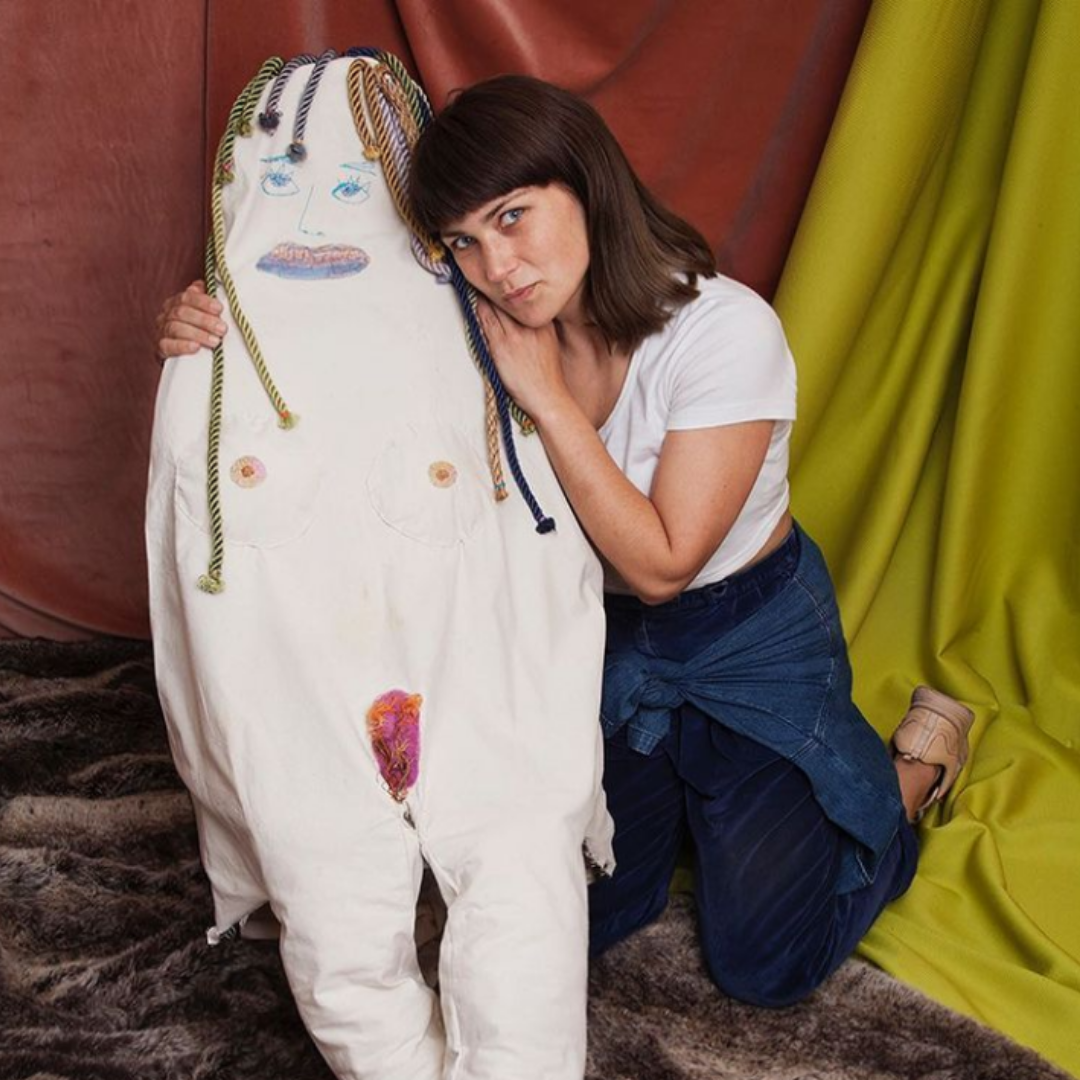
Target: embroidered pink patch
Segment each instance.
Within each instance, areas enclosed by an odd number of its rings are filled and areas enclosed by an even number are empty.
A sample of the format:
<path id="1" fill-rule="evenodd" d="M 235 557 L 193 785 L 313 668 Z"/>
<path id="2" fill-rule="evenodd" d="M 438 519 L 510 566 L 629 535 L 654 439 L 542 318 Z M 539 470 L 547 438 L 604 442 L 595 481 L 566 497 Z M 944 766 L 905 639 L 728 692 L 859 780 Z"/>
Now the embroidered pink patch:
<path id="1" fill-rule="evenodd" d="M 420 749 L 420 734 L 419 725 L 422 696 L 395 689 L 378 696 L 367 713 L 368 729 L 379 770 L 395 801 L 403 802 L 418 776 Z"/>
<path id="2" fill-rule="evenodd" d="M 445 461 L 436 461 L 429 466 L 428 474 L 431 482 L 434 486 L 441 488 L 447 488 L 453 485 L 457 478 L 457 471 L 452 463 Z"/>
<path id="3" fill-rule="evenodd" d="M 230 476 L 234 483 L 243 488 L 249 488 L 257 486 L 265 480 L 267 473 L 265 465 L 257 458 L 253 456 L 244 456 L 237 459 L 230 468 Z"/>

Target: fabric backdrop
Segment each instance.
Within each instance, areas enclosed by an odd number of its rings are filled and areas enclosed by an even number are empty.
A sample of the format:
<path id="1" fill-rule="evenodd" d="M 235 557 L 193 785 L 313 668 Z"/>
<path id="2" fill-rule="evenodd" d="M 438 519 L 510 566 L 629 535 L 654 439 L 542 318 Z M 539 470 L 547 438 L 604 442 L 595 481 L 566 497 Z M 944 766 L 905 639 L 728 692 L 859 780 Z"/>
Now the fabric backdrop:
<path id="1" fill-rule="evenodd" d="M 164 298 L 200 274 L 207 164 L 235 95 L 266 57 L 372 44 L 395 52 L 422 78 L 437 106 L 451 89 L 506 70 L 534 73 L 585 93 L 606 115 L 648 184 L 705 232 L 729 270 L 771 296 L 817 164 L 870 0 L 548 0 L 533 4 L 491 0 L 112 0 L 0 0 L 0 39 L 5 43 L 5 77 L 0 84 L 5 163 L 0 173 L 0 392 L 0 635 L 69 638 L 105 633 L 148 635 L 142 517 L 150 418 L 157 374 L 151 351 L 153 317 Z"/>
<path id="2" fill-rule="evenodd" d="M 727 269 L 769 295 L 784 268 L 776 299 L 799 361 L 801 387 L 793 480 L 797 513 L 823 546 L 838 583 L 861 705 L 884 736 L 897 722 L 914 682 L 929 681 L 975 705 L 974 757 L 948 803 L 923 824 L 924 862 L 912 892 L 883 915 L 862 946 L 865 955 L 943 1002 L 993 1025 L 1080 1076 L 1080 932 L 1075 914 L 1080 793 L 1079 494 L 1075 480 L 1080 402 L 1080 93 L 1080 3 L 1070 0 L 876 0 L 864 36 L 865 0 L 558 0 L 526 5 L 497 0 L 263 0 L 154 0 L 0 0 L 0 37 L 8 48 L 0 105 L 7 152 L 0 176 L 0 402 L 0 633 L 66 638 L 104 632 L 140 636 L 147 632 L 141 521 L 150 410 L 158 370 L 150 358 L 150 322 L 163 297 L 200 273 L 207 154 L 233 97 L 264 56 L 368 43 L 398 52 L 440 105 L 453 88 L 501 70 L 532 71 L 584 92 L 603 110 L 648 183 L 707 233 Z"/>
<path id="3" fill-rule="evenodd" d="M 1076 0 L 952 0 L 939 4 L 876 0 L 776 299 L 800 365 L 800 406 L 794 478 L 796 512 L 822 544 L 837 580 L 861 706 L 885 737 L 895 725 L 914 683 L 927 680 L 972 704 L 977 714 L 971 763 L 942 811 L 923 828 L 923 858 L 912 890 L 880 917 L 861 947 L 862 954 L 944 1003 L 1010 1034 L 1080 1076 L 1080 751 L 1080 490 L 1075 479 L 1080 452 L 1080 8 Z"/>

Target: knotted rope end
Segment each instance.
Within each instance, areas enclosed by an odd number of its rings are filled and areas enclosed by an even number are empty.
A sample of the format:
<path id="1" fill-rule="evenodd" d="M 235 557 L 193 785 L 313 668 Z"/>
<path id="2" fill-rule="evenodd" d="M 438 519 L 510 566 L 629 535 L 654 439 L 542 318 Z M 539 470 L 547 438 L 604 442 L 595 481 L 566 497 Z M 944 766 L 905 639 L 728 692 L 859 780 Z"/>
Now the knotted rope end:
<path id="1" fill-rule="evenodd" d="M 209 594 L 220 594 L 224 589 L 224 584 L 219 571 L 211 571 L 199 577 L 197 584 L 200 590 Z"/>
<path id="2" fill-rule="evenodd" d="M 556 527 L 556 523 L 554 519 L 550 517 L 545 517 L 540 520 L 536 528 L 536 532 L 543 535 L 555 531 Z"/>

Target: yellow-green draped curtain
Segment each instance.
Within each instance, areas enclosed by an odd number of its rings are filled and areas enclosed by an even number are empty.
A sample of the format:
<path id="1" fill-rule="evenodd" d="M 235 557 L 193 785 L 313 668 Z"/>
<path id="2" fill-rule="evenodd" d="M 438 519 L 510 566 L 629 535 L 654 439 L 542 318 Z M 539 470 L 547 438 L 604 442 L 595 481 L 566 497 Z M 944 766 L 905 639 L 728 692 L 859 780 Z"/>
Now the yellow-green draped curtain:
<path id="1" fill-rule="evenodd" d="M 1073 1073 L 1080 1071 L 1080 594 L 1080 0 L 876 0 L 776 299 L 800 367 L 800 406 L 793 479 L 795 512 L 821 544 L 835 575 L 855 670 L 857 702 L 884 737 L 891 733 L 916 682 L 928 682 L 972 704 L 977 714 L 971 761 L 944 808 L 923 821 L 920 871 L 910 892 L 886 911 L 860 947 L 863 955 L 939 1001 L 1001 1030 Z"/>

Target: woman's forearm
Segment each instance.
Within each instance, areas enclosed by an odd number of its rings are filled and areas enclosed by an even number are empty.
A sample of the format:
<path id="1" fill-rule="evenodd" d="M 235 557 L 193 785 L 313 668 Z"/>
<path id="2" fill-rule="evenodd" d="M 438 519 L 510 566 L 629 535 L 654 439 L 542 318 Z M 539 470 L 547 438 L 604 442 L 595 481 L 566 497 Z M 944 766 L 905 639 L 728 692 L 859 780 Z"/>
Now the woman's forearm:
<path id="1" fill-rule="evenodd" d="M 674 546 L 657 507 L 626 478 L 608 453 L 590 420 L 570 398 L 553 406 L 534 419 L 554 469 L 577 516 L 591 541 L 638 597 L 647 603 L 660 603 L 678 594 L 699 570 Z"/>

